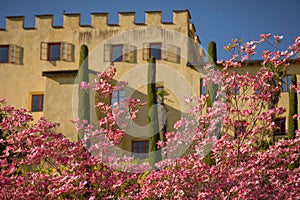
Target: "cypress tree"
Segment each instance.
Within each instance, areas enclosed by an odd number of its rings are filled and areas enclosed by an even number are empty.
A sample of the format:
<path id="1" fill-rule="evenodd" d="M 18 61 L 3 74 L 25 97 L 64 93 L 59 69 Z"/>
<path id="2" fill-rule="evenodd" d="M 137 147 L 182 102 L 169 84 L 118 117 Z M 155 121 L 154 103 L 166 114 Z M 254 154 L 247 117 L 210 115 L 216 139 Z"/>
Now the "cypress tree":
<path id="1" fill-rule="evenodd" d="M 216 71 L 217 69 L 217 65 L 216 67 L 217 59 L 217 54 L 216 43 L 214 41 L 210 41 L 208 47 L 208 64 L 212 64 L 211 65 Z M 209 98 L 207 100 L 207 104 L 210 108 L 212 105 L 212 104 L 216 99 L 216 98 L 218 87 L 216 84 L 212 83 L 211 83 L 207 85 L 207 92 L 209 96 Z"/>
<path id="2" fill-rule="evenodd" d="M 148 101 L 149 125 L 150 123 L 149 134 L 149 162 L 153 169 L 156 169 L 155 164 L 161 160 L 161 153 L 158 148 L 157 143 L 160 139 L 158 127 L 158 112 L 156 104 L 157 104 L 157 97 L 155 85 L 156 79 L 156 62 L 155 57 L 151 57 L 148 64 L 148 81 L 147 85 Z"/>
<path id="3" fill-rule="evenodd" d="M 217 70 L 216 61 L 217 63 L 217 53 L 216 44 L 214 41 L 210 41 L 208 47 L 208 62 L 214 70 Z M 217 85 L 213 83 L 208 83 L 206 92 L 207 90 L 208 97 L 206 101 L 207 107 L 212 107 L 213 103 L 216 99 L 216 98 L 218 87 Z M 207 148 L 210 149 L 207 151 L 203 160 L 206 164 L 210 166 L 215 165 L 216 161 L 212 158 L 212 150 L 211 152 L 210 147 L 209 144 Z M 217 133 L 218 138 L 220 138 L 220 134 L 217 132 L 221 132 L 220 131 L 219 127 L 222 125 L 218 124 L 217 129 L 218 130 L 215 130 Z"/>
<path id="4" fill-rule="evenodd" d="M 78 116 L 80 120 L 87 120 L 89 123 L 90 119 L 90 110 L 89 93 L 83 89 L 80 89 L 79 87 L 78 94 Z M 82 45 L 80 51 L 79 69 L 78 72 L 78 80 L 79 86 L 82 81 L 89 83 L 88 70 L 88 55 L 89 51 L 87 46 L 86 45 Z M 78 136 L 78 138 L 79 140 L 83 138 L 83 133 L 79 133 Z"/>
<path id="5" fill-rule="evenodd" d="M 214 41 L 210 41 L 208 47 L 208 63 L 216 65 L 217 59 L 217 54 L 216 43 Z"/>
<path id="6" fill-rule="evenodd" d="M 288 138 L 290 139 L 294 139 L 295 137 L 295 132 L 298 128 L 298 124 L 297 119 L 294 119 L 293 116 L 298 113 L 297 108 L 298 110 L 298 103 L 297 94 L 294 90 L 290 90 L 289 93 L 289 108 L 288 125 Z M 293 74 L 291 80 L 291 85 L 296 85 L 297 83 L 297 78 L 295 74 Z"/>
<path id="7" fill-rule="evenodd" d="M 273 74 L 273 76 L 266 82 L 273 88 L 279 88 L 279 90 L 277 90 L 271 93 L 270 100 L 269 100 L 267 109 L 270 110 L 271 110 L 278 107 L 278 105 L 282 90 L 282 85 L 281 85 L 285 76 L 286 76 L 286 67 L 282 66 L 283 67 L 275 67 L 273 63 L 269 62 L 265 64 L 265 67 L 269 69 Z M 271 131 L 270 129 L 271 140 L 270 144 L 273 145 L 275 144 L 275 129 L 274 127 Z M 274 124 L 275 123 L 276 117 L 275 113 L 271 114 L 271 120 Z"/>

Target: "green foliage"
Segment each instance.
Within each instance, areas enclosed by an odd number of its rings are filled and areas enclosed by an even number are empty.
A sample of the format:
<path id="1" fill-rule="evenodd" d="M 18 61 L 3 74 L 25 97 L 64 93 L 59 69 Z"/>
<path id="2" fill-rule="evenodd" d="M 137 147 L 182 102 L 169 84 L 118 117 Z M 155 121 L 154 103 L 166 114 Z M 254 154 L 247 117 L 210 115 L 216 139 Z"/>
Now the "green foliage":
<path id="1" fill-rule="evenodd" d="M 149 61 L 148 68 L 148 83 L 147 87 L 148 99 L 148 105 L 149 121 L 150 125 L 149 136 L 149 162 L 152 167 L 155 168 L 155 163 L 159 162 L 161 159 L 161 154 L 159 150 L 158 152 L 157 142 L 158 142 L 160 138 L 158 132 L 159 132 L 158 123 L 158 111 L 156 106 L 157 102 L 157 96 L 155 87 L 156 79 L 156 62 L 155 57 L 151 57 Z"/>
<path id="2" fill-rule="evenodd" d="M 300 157 L 297 161 L 292 163 L 288 165 L 288 169 L 291 170 L 293 170 L 299 167 L 300 165 Z"/>
<path id="3" fill-rule="evenodd" d="M 212 101 L 211 96 L 209 92 L 210 91 L 207 91 L 208 95 L 207 100 L 206 98 L 206 103 L 207 107 L 212 107 Z"/>
<path id="4" fill-rule="evenodd" d="M 208 50 L 208 64 L 212 64 L 210 65 L 217 70 L 217 54 L 216 43 L 214 41 L 210 41 L 209 43 Z M 216 99 L 217 92 L 218 90 L 218 86 L 216 84 L 212 83 L 207 85 L 207 92 L 209 96 L 209 98 L 207 100 L 207 106 L 210 107 L 211 107 L 213 103 Z"/>
<path id="5" fill-rule="evenodd" d="M 293 116 L 298 113 L 297 108 L 298 110 L 298 103 L 297 94 L 294 90 L 290 90 L 289 93 L 289 107 L 288 124 L 288 138 L 290 139 L 294 139 L 295 137 L 295 132 L 298 128 L 298 124 L 297 119 L 294 119 Z M 296 85 L 297 83 L 297 79 L 295 74 L 292 75 L 291 83 L 292 85 Z"/>
<path id="6" fill-rule="evenodd" d="M 84 90 L 79 88 L 78 95 L 78 116 L 80 120 L 86 120 L 90 121 L 90 110 L 89 96 L 88 92 Z M 79 64 L 80 64 L 78 72 L 78 80 L 79 86 L 82 81 L 89 83 L 88 71 L 89 73 L 88 66 L 88 55 L 89 51 L 87 46 L 86 45 L 82 45 L 81 47 L 80 54 L 80 59 Z M 78 138 L 79 140 L 83 138 L 83 134 L 81 133 L 79 133 Z"/>
<path id="7" fill-rule="evenodd" d="M 217 60 L 217 54 L 216 43 L 214 41 L 210 41 L 208 47 L 208 63 L 213 64 L 213 63 L 216 64 Z"/>
<path id="8" fill-rule="evenodd" d="M 45 167 L 43 168 L 36 168 L 32 171 L 37 172 L 38 172 L 42 174 L 46 174 L 53 175 L 57 172 L 54 168 L 49 167 Z"/>
<path id="9" fill-rule="evenodd" d="M 270 141 L 266 139 L 261 139 L 263 140 L 260 140 L 258 145 L 257 148 L 258 149 L 263 151 L 264 150 L 270 149 L 269 148 L 271 144 L 271 141 Z"/>
<path id="10" fill-rule="evenodd" d="M 158 91 L 157 95 L 161 97 L 161 99 L 164 99 L 166 95 L 167 97 L 169 95 L 167 91 L 163 89 L 159 91 Z"/>
<path id="11" fill-rule="evenodd" d="M 213 158 L 212 157 L 213 155 L 211 151 L 207 154 L 206 154 L 203 160 L 203 162 L 209 166 L 217 165 L 216 164 L 216 160 Z"/>

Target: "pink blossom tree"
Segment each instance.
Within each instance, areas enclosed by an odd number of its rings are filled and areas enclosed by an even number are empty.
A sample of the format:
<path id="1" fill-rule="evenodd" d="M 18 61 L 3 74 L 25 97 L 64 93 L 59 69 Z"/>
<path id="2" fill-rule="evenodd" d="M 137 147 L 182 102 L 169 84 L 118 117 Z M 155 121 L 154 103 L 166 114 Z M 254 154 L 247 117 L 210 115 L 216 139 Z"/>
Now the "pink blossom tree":
<path id="1" fill-rule="evenodd" d="M 3 105 L 5 100 L 1 99 L 0 108 L 1 120 L 0 127 L 3 138 L 0 142 L 5 148 L 0 157 L 0 199 L 300 199 L 300 136 L 298 130 L 295 139 L 274 141 L 273 132 L 278 128 L 274 122 L 275 118 L 287 111 L 283 108 L 279 107 L 274 95 L 280 95 L 281 85 L 279 71 L 286 71 L 293 57 L 300 49 L 300 37 L 296 38 L 294 44 L 289 47 L 287 51 L 263 51 L 261 67 L 256 73 L 249 73 L 244 68 L 255 53 L 258 45 L 269 43 L 276 48 L 282 37 L 269 34 L 261 34 L 260 40 L 245 43 L 235 40 L 225 48 L 233 54 L 230 60 L 220 62 L 223 69 L 216 71 L 207 66 L 209 73 L 205 80 L 206 84 L 213 83 L 220 87 L 212 107 L 208 108 L 206 102 L 208 96 L 192 97 L 185 100 L 191 106 L 190 113 L 175 124 L 176 132 L 166 133 L 166 141 L 158 142 L 165 154 L 164 160 L 157 164 L 158 171 L 151 171 L 144 165 L 134 165 L 131 158 L 126 156 L 118 157 L 118 153 L 112 154 L 110 150 L 120 143 L 130 122 L 135 116 L 142 103 L 135 99 L 127 99 L 122 103 L 111 106 L 107 100 L 114 90 L 124 86 L 125 82 L 118 86 L 112 86 L 111 81 L 115 73 L 114 67 L 100 74 L 94 83 L 82 83 L 80 87 L 94 90 L 99 93 L 101 98 L 97 106 L 103 114 L 96 126 L 76 120 L 77 128 L 86 135 L 83 141 L 71 142 L 55 131 L 57 125 L 42 118 L 36 123 L 32 123 L 32 115 L 25 110 Z M 174 156 L 181 148 L 183 143 L 188 145 L 181 157 Z M 211 152 L 212 163 L 207 164 L 204 159 L 208 152 Z M 300 83 L 290 87 L 299 93 Z M 103 156 L 107 150 L 113 156 L 110 158 Z M 294 118 L 300 119 L 300 114 Z M 103 138 L 105 142 L 99 143 Z M 269 106 L 273 100 L 273 106 Z"/>

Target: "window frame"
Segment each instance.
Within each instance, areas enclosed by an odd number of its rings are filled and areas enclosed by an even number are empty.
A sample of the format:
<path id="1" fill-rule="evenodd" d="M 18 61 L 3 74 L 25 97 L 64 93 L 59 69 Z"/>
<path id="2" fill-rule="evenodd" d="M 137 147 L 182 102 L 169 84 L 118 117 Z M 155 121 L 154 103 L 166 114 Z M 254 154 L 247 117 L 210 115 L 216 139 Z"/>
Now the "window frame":
<path id="1" fill-rule="evenodd" d="M 240 89 L 238 84 L 236 82 L 233 89 L 232 87 L 231 90 L 231 94 L 234 95 L 240 95 Z"/>
<path id="2" fill-rule="evenodd" d="M 143 139 L 145 140 L 135 140 L 131 141 L 131 149 L 132 155 L 133 155 L 135 159 L 144 159 L 149 158 L 149 140 L 147 139 Z M 138 144 L 138 146 L 136 148 L 136 152 L 134 152 L 135 148 L 134 149 L 134 144 Z M 140 144 L 142 144 L 140 149 L 139 143 Z M 140 151 L 141 150 L 143 151 Z"/>
<path id="3" fill-rule="evenodd" d="M 126 95 L 126 91 L 124 87 L 123 89 L 117 89 L 113 90 L 113 93 L 112 91 L 110 101 L 110 102 L 112 106 L 114 103 L 118 103 L 118 104 L 125 99 Z M 117 98 L 116 96 L 117 101 L 113 102 L 114 94 L 116 91 L 117 93 Z M 123 95 L 121 96 L 120 97 L 120 92 L 123 91 L 124 93 L 124 97 Z"/>
<path id="4" fill-rule="evenodd" d="M 0 63 L 10 63 L 10 58 L 9 60 L 10 56 L 10 45 L 9 45 L 3 44 L 5 45 L 0 45 L 0 48 L 7 48 L 7 60 L 6 60 L 2 62 L 0 58 Z M 0 57 L 1 59 L 1 54 Z"/>
<path id="5" fill-rule="evenodd" d="M 152 54 L 152 50 L 158 50 L 158 48 L 151 48 L 151 46 L 158 45 L 160 45 L 160 49 L 159 47 L 160 53 L 160 58 L 157 58 L 154 56 L 156 60 L 162 60 L 163 56 L 163 54 L 162 43 L 160 42 L 157 42 L 153 43 L 149 43 L 149 60 L 153 55 Z"/>
<path id="6" fill-rule="evenodd" d="M 274 122 L 275 122 L 276 127 L 279 127 L 279 129 L 277 128 L 275 129 L 274 134 L 276 136 L 286 135 L 287 134 L 286 131 L 286 117 L 278 117 L 280 118 L 276 118 Z M 279 120 L 284 120 L 282 121 L 281 121 L 278 123 Z M 284 132 L 283 130 L 284 128 Z"/>
<path id="7" fill-rule="evenodd" d="M 33 112 L 43 112 L 44 108 L 44 94 L 42 93 L 31 93 L 30 102 L 30 111 Z M 34 107 L 34 97 L 41 97 L 38 100 L 38 106 L 36 110 Z"/>
<path id="8" fill-rule="evenodd" d="M 75 60 L 74 54 L 75 52 L 75 47 L 73 44 L 62 41 L 58 42 L 43 42 L 43 40 L 40 44 L 40 60 L 49 61 L 61 61 L 74 62 Z M 59 58 L 57 57 L 51 57 L 51 46 L 55 46 L 53 45 L 59 45 Z"/>
<path id="9" fill-rule="evenodd" d="M 228 92 L 229 92 L 230 95 L 240 95 L 240 89 L 238 83 L 232 84 L 234 83 L 228 83 L 233 86 L 235 87 L 233 88 L 234 87 L 230 87 Z"/>
<path id="10" fill-rule="evenodd" d="M 200 78 L 200 95 L 206 95 L 207 93 L 207 89 L 205 85 L 204 87 L 204 81 L 203 83 L 204 79 L 205 78 Z"/>
<path id="11" fill-rule="evenodd" d="M 47 60 L 50 61 L 57 61 L 62 60 L 62 43 L 60 42 L 49 42 L 51 43 L 46 43 L 48 44 L 47 49 Z M 59 58 L 53 58 L 49 57 L 51 56 L 51 46 L 59 46 Z"/>
<path id="12" fill-rule="evenodd" d="M 239 86 L 236 82 L 235 87 L 233 90 L 234 93 L 232 94 L 236 95 L 240 95 L 240 91 Z"/>
<path id="13" fill-rule="evenodd" d="M 124 60 L 124 44 L 112 44 L 110 48 L 110 58 L 111 62 L 123 62 Z M 122 47 L 122 53 L 120 57 L 121 57 L 121 60 L 114 60 L 113 55 L 114 48 L 118 48 L 116 47 Z"/>
<path id="14" fill-rule="evenodd" d="M 292 76 L 291 74 L 289 74 L 285 75 L 282 79 L 282 84 L 281 88 L 282 92 L 289 92 L 291 84 L 291 80 Z M 285 84 L 285 88 L 284 86 Z"/>

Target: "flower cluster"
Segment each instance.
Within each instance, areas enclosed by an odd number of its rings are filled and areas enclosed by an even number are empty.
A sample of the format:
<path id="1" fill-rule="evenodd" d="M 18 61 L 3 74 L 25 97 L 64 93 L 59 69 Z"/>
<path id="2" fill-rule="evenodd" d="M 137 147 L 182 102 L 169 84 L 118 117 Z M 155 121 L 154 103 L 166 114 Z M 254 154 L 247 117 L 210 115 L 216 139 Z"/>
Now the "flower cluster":
<path id="1" fill-rule="evenodd" d="M 261 34 L 259 40 L 242 44 L 240 40 L 235 40 L 225 48 L 232 53 L 231 59 L 220 63 L 225 67 L 221 70 L 215 71 L 209 66 L 210 73 L 204 82 L 208 86 L 215 84 L 218 90 L 216 98 L 210 98 L 210 94 L 187 98 L 186 103 L 190 104 L 190 111 L 174 124 L 174 131 L 166 133 L 166 141 L 160 141 L 159 145 L 164 153 L 163 160 L 157 164 L 158 170 L 150 171 L 148 165 L 140 164 L 129 155 L 118 150 L 119 144 L 143 103 L 136 99 L 126 99 L 122 102 L 110 105 L 109 100 L 113 91 L 125 88 L 126 82 L 116 86 L 112 86 L 112 79 L 117 70 L 112 67 L 108 70 L 99 74 L 93 83 L 81 83 L 81 89 L 94 90 L 99 94 L 99 100 L 96 106 L 102 114 L 97 124 L 91 124 L 87 121 L 75 120 L 77 131 L 85 134 L 83 141 L 71 142 L 61 134 L 56 133 L 57 124 L 52 123 L 43 118 L 34 123 L 31 115 L 28 111 L 5 105 L 5 100 L 0 98 L 0 199 L 196 199 L 300 199 L 300 130 L 296 130 L 296 136 L 292 139 L 275 138 L 274 131 L 279 128 L 274 119 L 287 111 L 278 105 L 281 90 L 282 78 L 288 69 L 292 56 L 300 51 L 300 37 L 285 51 L 280 52 L 276 49 L 283 37 L 269 34 Z M 266 42 L 275 48 L 275 52 L 263 51 L 261 68 L 254 73 L 243 72 L 243 67 L 255 52 L 256 47 Z M 299 84 L 290 87 L 300 93 Z M 293 116 L 299 121 L 300 114 Z M 211 99 L 215 100 L 209 105 Z"/>

